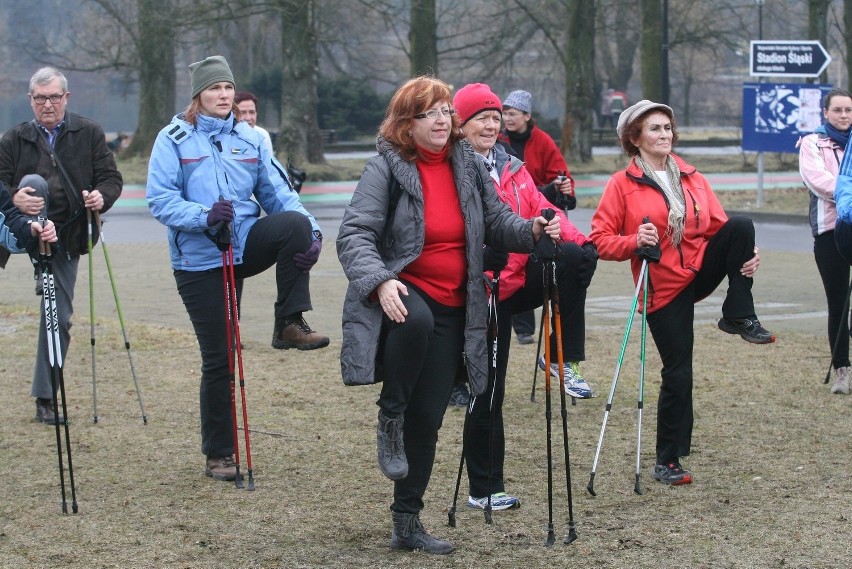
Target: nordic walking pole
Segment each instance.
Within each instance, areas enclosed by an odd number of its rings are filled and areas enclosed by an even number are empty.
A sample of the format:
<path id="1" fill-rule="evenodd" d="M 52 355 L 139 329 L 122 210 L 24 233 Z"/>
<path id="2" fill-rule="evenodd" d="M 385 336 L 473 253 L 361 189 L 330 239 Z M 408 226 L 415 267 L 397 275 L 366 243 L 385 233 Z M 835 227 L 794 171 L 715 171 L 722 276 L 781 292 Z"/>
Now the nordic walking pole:
<path id="1" fill-rule="evenodd" d="M 58 394 L 62 399 L 62 409 L 66 452 L 73 513 L 78 512 L 72 462 L 66 398 L 64 383 L 62 354 L 61 349 L 55 283 L 52 271 L 52 256 L 51 247 L 47 242 L 39 241 L 39 257 L 38 262 L 42 277 L 42 289 L 45 317 L 45 328 L 49 361 L 51 368 L 51 378 L 54 416 L 58 419 L 59 415 L 58 400 Z M 59 420 L 54 420 L 55 429 L 63 513 L 68 514 L 65 483 L 63 453 Z M 39 221 L 44 224 L 46 219 L 40 216 Z"/>
<path id="2" fill-rule="evenodd" d="M 239 377 L 248 479 L 247 490 L 255 490 L 253 475 L 250 440 L 250 430 L 248 422 L 247 407 L 239 321 L 239 314 L 235 275 L 231 228 L 228 224 L 220 223 L 217 227 L 215 241 L 222 254 L 223 278 L 223 288 L 225 299 L 226 337 L 229 363 L 231 406 L 236 468 L 235 487 L 243 488 L 240 467 L 239 446 L 235 394 L 234 354 L 236 353 L 237 365 Z M 221 194 L 218 199 L 225 200 Z"/>
<path id="3" fill-rule="evenodd" d="M 542 339 L 543 325 L 543 320 L 540 324 L 539 332 L 539 336 L 537 344 L 537 348 L 534 365 L 534 371 L 533 378 L 532 387 L 530 395 L 530 401 L 533 402 L 535 401 L 535 392 L 537 380 L 538 364 L 538 359 L 541 354 Z"/>
<path id="4" fill-rule="evenodd" d="M 649 277 L 647 269 L 644 274 L 643 285 L 643 306 L 641 326 L 640 359 L 640 366 L 639 387 L 637 405 L 637 440 L 636 463 L 634 493 L 638 495 L 642 495 L 643 491 L 640 484 L 640 464 L 642 432 L 642 423 L 644 395 L 646 354 L 647 314 L 647 307 L 648 283 Z"/>
<path id="5" fill-rule="evenodd" d="M 232 423 L 232 435 L 234 448 L 236 475 L 234 480 L 236 488 L 243 488 L 243 482 L 240 470 L 240 462 L 238 428 L 235 394 L 234 341 L 234 308 L 231 302 L 232 297 L 230 292 L 231 284 L 228 266 L 230 259 L 228 255 L 228 249 L 231 244 L 231 236 L 230 227 L 224 223 L 219 223 L 216 235 L 216 245 L 220 249 L 222 258 L 222 269 L 227 356 L 228 360 L 230 408 Z"/>
<path id="6" fill-rule="evenodd" d="M 91 361 L 92 365 L 92 387 L 93 409 L 93 423 L 98 423 L 97 400 L 96 359 L 96 350 L 94 298 L 93 267 L 93 246 L 92 213 L 91 209 L 86 208 L 88 242 L 87 240 L 88 254 L 89 299 L 90 327 Z"/>
<path id="7" fill-rule="evenodd" d="M 497 310 L 499 299 L 499 285 L 500 271 L 493 271 L 491 285 L 491 294 L 489 310 L 491 321 L 489 328 L 489 333 L 491 337 L 491 358 L 489 370 L 489 375 L 492 388 L 489 400 L 489 447 L 488 458 L 489 462 L 488 471 L 488 491 L 486 508 L 484 510 L 484 517 L 486 525 L 492 523 L 493 466 L 494 397 L 496 388 L 497 374 L 498 331 L 498 314 Z"/>
<path id="8" fill-rule="evenodd" d="M 236 351 L 239 374 L 239 380 L 245 444 L 246 463 L 248 476 L 247 489 L 251 491 L 255 489 L 251 454 L 250 433 L 247 410 L 247 402 L 245 388 L 245 378 L 242 357 L 242 348 L 239 321 L 239 311 L 236 287 L 236 282 L 234 270 L 234 257 L 232 244 L 229 244 L 228 251 L 228 267 L 229 271 L 231 302 L 233 310 L 234 348 Z"/>
<path id="9" fill-rule="evenodd" d="M 142 417 L 143 424 L 147 425 L 147 417 L 136 371 L 134 360 L 129 341 L 118 295 L 117 288 L 108 251 L 107 244 L 103 230 L 103 226 L 100 220 L 100 215 L 98 211 L 93 211 L 94 222 L 99 230 L 101 246 L 103 251 L 114 298 L 121 328 L 125 346 L 129 361 L 132 377 L 135 387 Z"/>
<path id="10" fill-rule="evenodd" d="M 552 262 L 555 252 L 555 246 L 544 233 L 539 240 L 535 253 L 542 262 L 543 286 L 542 324 L 543 330 L 540 337 L 547 337 L 548 341 L 544 342 L 545 362 L 545 407 L 546 429 L 547 470 L 548 482 L 547 486 L 548 498 L 548 519 L 547 536 L 545 545 L 550 548 L 555 542 L 555 532 L 553 520 L 553 491 L 552 422 L 551 389 L 551 375 L 550 371 L 551 359 L 550 333 L 551 301 L 549 284 L 553 278 L 551 274 L 552 268 Z M 549 221 L 554 217 L 555 213 L 552 209 L 546 209 L 541 212 L 543 217 Z"/>
<path id="11" fill-rule="evenodd" d="M 564 457 L 565 462 L 568 509 L 568 533 L 562 543 L 569 544 L 577 540 L 576 528 L 573 513 L 573 499 L 570 464 L 570 456 L 568 439 L 567 410 L 564 373 L 560 373 L 560 404 L 562 424 Z M 552 282 L 544 284 L 552 287 L 551 297 L 553 308 L 553 322 L 557 352 L 557 360 L 560 371 L 564 369 L 564 357 L 562 339 L 561 312 L 560 301 L 556 279 L 555 260 L 551 260 L 551 267 Z"/>
<path id="12" fill-rule="evenodd" d="M 462 445 L 462 450 L 458 468 L 457 477 L 452 505 L 448 508 L 448 525 L 451 527 L 456 527 L 456 515 L 457 503 L 460 487 L 465 457 L 465 447 L 469 424 L 469 418 L 476 401 L 476 396 L 472 396 L 466 408 L 463 428 Z"/>
<path id="13" fill-rule="evenodd" d="M 485 510 L 485 517 L 486 523 L 492 523 L 491 510 L 491 487 L 493 458 L 492 454 L 493 438 L 493 401 L 496 384 L 497 349 L 497 305 L 499 290 L 499 271 L 495 271 L 491 283 L 492 292 L 489 301 L 489 324 L 488 328 L 489 338 L 492 342 L 492 357 L 489 368 L 489 380 L 492 386 L 489 408 L 490 413 L 489 432 L 489 484 L 488 503 Z M 448 509 L 448 525 L 456 528 L 456 518 L 457 504 L 465 458 L 470 416 L 476 404 L 477 397 L 473 395 L 466 408 L 465 418 L 463 427 L 462 450 L 457 473 L 457 477 L 452 505 Z"/>
<path id="14" fill-rule="evenodd" d="M 587 487 L 588 492 L 593 496 L 597 496 L 594 490 L 594 481 L 605 433 L 608 418 L 611 408 L 618 380 L 636 309 L 638 302 L 639 293 L 642 285 L 647 268 L 647 260 L 643 260 L 638 281 L 631 305 L 631 309 L 625 329 L 618 358 L 616 367 L 605 407 L 605 410 L 590 477 Z"/>
<path id="15" fill-rule="evenodd" d="M 841 338 L 841 332 L 844 322 L 849 322 L 849 317 L 850 295 L 852 295 L 852 280 L 850 283 L 845 300 L 844 306 L 842 312 L 842 318 L 839 323 L 838 330 L 834 345 L 831 352 L 831 357 L 828 369 L 825 376 L 823 383 L 828 384 L 830 380 L 831 371 L 833 368 L 833 358 L 840 344 Z"/>

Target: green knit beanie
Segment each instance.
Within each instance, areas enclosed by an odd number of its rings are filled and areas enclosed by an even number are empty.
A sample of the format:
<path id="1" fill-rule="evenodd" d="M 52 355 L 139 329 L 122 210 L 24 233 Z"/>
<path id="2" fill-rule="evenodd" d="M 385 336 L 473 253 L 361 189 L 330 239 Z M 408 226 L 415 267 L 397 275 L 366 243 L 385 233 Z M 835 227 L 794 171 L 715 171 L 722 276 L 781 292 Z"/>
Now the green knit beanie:
<path id="1" fill-rule="evenodd" d="M 224 57 L 220 55 L 217 55 L 208 57 L 202 61 L 193 63 L 189 65 L 191 77 L 192 96 L 193 98 L 206 88 L 215 83 L 226 81 L 236 86 L 233 75 L 231 71 L 228 63 Z"/>

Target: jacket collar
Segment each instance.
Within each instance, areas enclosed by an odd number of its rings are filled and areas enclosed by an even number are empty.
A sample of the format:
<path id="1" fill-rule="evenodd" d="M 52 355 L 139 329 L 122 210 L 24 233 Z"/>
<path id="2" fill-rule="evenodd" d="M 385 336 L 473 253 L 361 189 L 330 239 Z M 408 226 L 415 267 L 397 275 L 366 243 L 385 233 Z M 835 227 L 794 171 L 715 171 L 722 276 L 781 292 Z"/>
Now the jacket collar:
<path id="1" fill-rule="evenodd" d="M 66 110 L 65 116 L 62 124 L 60 128 L 59 134 L 66 132 L 72 132 L 80 130 L 83 126 L 78 115 L 72 112 Z M 31 142 L 35 142 L 41 136 L 41 129 L 36 120 L 32 119 L 27 123 L 25 128 L 21 130 L 21 137 Z"/>
<path id="2" fill-rule="evenodd" d="M 678 155 L 671 153 L 682 176 L 688 176 L 693 174 L 696 172 L 696 168 L 682 159 Z M 631 177 L 637 179 L 641 179 L 644 177 L 644 173 L 637 163 L 635 159 L 631 159 L 630 163 L 625 172 Z"/>

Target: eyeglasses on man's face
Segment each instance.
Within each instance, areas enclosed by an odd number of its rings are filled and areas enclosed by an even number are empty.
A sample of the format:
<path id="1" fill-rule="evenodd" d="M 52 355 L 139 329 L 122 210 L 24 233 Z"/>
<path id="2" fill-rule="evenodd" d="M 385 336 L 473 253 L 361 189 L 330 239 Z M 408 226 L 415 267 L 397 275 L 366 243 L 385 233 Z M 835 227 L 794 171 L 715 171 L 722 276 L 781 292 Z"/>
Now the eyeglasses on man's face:
<path id="1" fill-rule="evenodd" d="M 38 105 L 44 105 L 49 100 L 51 104 L 55 105 L 59 103 L 65 95 L 64 93 L 62 94 L 56 94 L 47 96 L 41 95 L 37 95 L 31 96 L 32 100 Z"/>
<path id="2" fill-rule="evenodd" d="M 413 116 L 414 119 L 425 119 L 434 120 L 438 119 L 440 115 L 448 118 L 454 115 L 456 111 L 453 108 L 445 107 L 439 110 L 437 109 L 433 109 Z"/>

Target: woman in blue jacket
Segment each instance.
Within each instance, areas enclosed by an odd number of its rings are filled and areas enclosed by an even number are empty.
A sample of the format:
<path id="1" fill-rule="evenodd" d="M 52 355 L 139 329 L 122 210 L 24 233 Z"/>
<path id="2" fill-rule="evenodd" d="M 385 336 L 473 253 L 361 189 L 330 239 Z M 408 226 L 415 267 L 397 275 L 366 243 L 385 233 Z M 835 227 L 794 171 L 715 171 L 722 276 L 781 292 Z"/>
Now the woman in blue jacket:
<path id="1" fill-rule="evenodd" d="M 200 398 L 202 449 L 207 458 L 205 474 L 219 480 L 234 480 L 236 472 L 230 398 L 231 375 L 228 364 L 221 252 L 215 242 L 218 228 L 230 224 L 238 295 L 244 278 L 259 274 L 275 264 L 277 287 L 273 348 L 311 350 L 328 346 L 329 339 L 311 330 L 301 314 L 312 308 L 309 289 L 309 271 L 319 258 L 323 238 L 316 220 L 301 205 L 298 194 L 292 190 L 280 164 L 271 156 L 254 129 L 237 119 L 234 78 L 224 57 L 213 56 L 191 65 L 192 103 L 157 135 L 150 159 L 146 195 L 151 213 L 168 228 L 171 262 L 179 293 L 185 305 L 196 334 L 202 357 Z M 261 208 L 268 214 L 262 219 Z"/>

